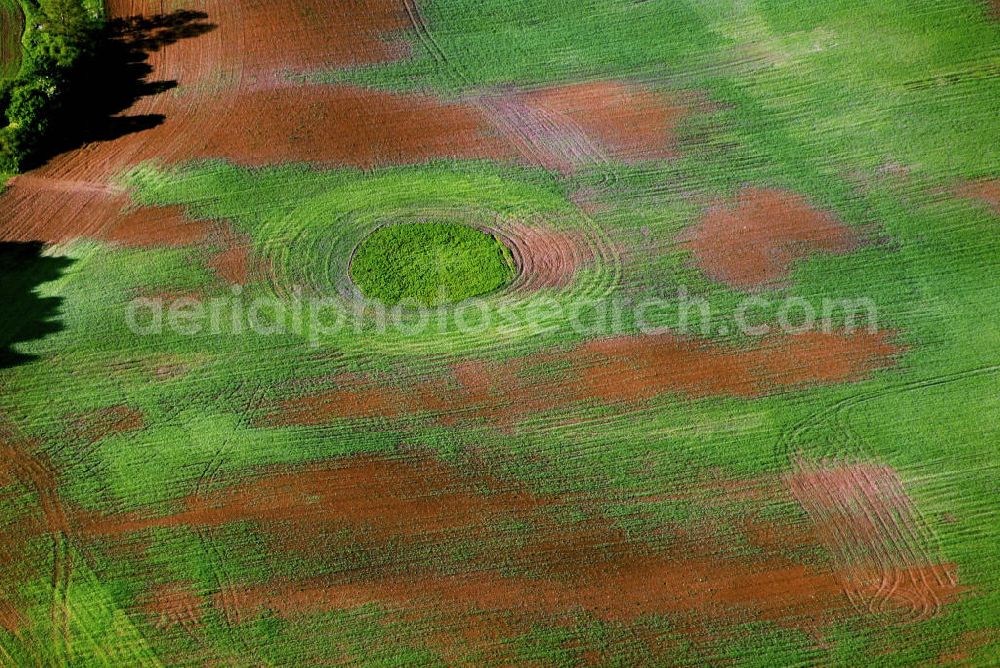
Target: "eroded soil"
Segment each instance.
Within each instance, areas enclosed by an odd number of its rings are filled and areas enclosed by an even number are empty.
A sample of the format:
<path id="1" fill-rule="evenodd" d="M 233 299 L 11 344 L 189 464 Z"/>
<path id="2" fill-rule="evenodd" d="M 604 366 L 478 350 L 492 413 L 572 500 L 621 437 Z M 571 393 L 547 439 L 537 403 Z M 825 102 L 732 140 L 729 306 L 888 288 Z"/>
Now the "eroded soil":
<path id="1" fill-rule="evenodd" d="M 742 289 L 752 289 L 780 284 L 794 267 L 795 263 L 815 253 L 843 254 L 860 246 L 861 240 L 855 231 L 838 221 L 830 214 L 816 208 L 796 194 L 781 191 L 749 188 L 742 191 L 733 205 L 718 205 L 709 209 L 701 223 L 684 234 L 682 241 L 691 251 L 698 267 L 714 280 Z"/>

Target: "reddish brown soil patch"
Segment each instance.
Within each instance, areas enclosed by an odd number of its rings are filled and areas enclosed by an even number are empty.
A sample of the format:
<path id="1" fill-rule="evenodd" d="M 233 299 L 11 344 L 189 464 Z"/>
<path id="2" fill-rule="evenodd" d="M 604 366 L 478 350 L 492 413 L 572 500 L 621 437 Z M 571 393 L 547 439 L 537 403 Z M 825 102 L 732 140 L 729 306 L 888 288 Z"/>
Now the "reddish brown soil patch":
<path id="1" fill-rule="evenodd" d="M 960 196 L 974 199 L 978 199 L 988 204 L 1000 215 L 1000 180 L 984 180 L 969 183 L 959 188 L 957 192 Z"/>
<path id="2" fill-rule="evenodd" d="M 207 266 L 220 278 L 227 283 L 235 285 L 245 285 L 250 277 L 251 253 L 249 248 L 244 245 L 238 245 L 227 249 L 213 256 Z"/>
<path id="3" fill-rule="evenodd" d="M 843 382 L 862 378 L 872 369 L 892 363 L 890 359 L 902 350 L 891 343 L 889 334 L 864 332 L 851 334 L 811 332 L 803 334 L 770 338 L 751 349 L 730 348 L 667 335 L 598 340 L 584 345 L 578 352 L 583 368 L 579 375 L 581 397 L 613 401 L 628 402 L 652 398 L 666 392 L 677 392 L 695 396 L 758 396 L 808 384 Z"/>
<path id="4" fill-rule="evenodd" d="M 109 184 L 90 181 L 80 181 L 63 178 L 50 178 L 44 175 L 43 171 L 18 175 L 11 180 L 10 184 L 32 191 L 46 191 L 60 193 L 92 194 L 113 196 L 111 195 L 120 194 L 120 190 Z"/>
<path id="5" fill-rule="evenodd" d="M 637 86 L 615 81 L 598 81 L 530 91 L 525 96 L 529 103 L 563 117 L 583 130 L 587 136 L 611 154 L 627 160 L 661 159 L 672 156 L 675 143 L 674 129 L 687 113 L 686 107 L 673 104 L 667 98 Z"/>
<path id="6" fill-rule="evenodd" d="M 17 177 L 11 181 L 11 187 L 0 199 L 0 205 L 8 216 L 8 224 L 3 227 L 0 236 L 5 241 L 43 241 L 49 243 L 58 243 L 79 237 L 88 237 L 132 247 L 149 246 L 176 246 L 193 244 L 204 240 L 216 224 L 208 221 L 194 221 L 186 218 L 181 207 L 134 208 L 126 196 L 99 189 L 86 189 L 68 190 L 48 187 L 47 180 L 36 176 L 29 178 Z"/>
<path id="7" fill-rule="evenodd" d="M 750 565 L 736 560 L 670 560 L 652 557 L 612 563 L 599 560 L 580 563 L 573 576 L 565 580 L 507 577 L 486 573 L 451 575 L 428 574 L 418 579 L 383 579 L 336 583 L 327 578 L 304 582 L 282 583 L 237 592 L 227 602 L 245 613 L 267 609 L 287 617 L 306 613 L 353 608 L 376 601 L 393 607 L 440 609 L 452 615 L 475 613 L 504 616 L 512 614 L 535 618 L 582 610 L 603 621 L 632 622 L 645 615 L 703 611 L 722 619 L 722 614 L 753 615 L 758 619 L 785 620 L 817 618 L 842 608 L 846 601 L 836 577 L 797 564 L 758 562 Z"/>
<path id="8" fill-rule="evenodd" d="M 239 3 L 240 21 L 231 27 L 220 25 L 221 30 L 234 30 L 234 35 L 223 34 L 226 43 L 241 41 L 248 51 L 237 55 L 250 61 L 243 66 L 250 71 L 292 67 L 299 69 L 361 65 L 392 60 L 409 55 L 409 45 L 401 33 L 411 27 L 400 0 L 296 0 L 290 3 L 285 0 L 243 1 Z"/>
<path id="9" fill-rule="evenodd" d="M 162 628 L 179 625 L 184 626 L 198 623 L 201 618 L 202 601 L 192 588 L 192 583 L 180 582 L 162 584 L 152 589 L 142 604 L 142 612 L 146 614 L 153 625 Z"/>
<path id="10" fill-rule="evenodd" d="M 184 501 L 184 509 L 173 515 L 157 518 L 136 518 L 110 523 L 90 523 L 87 530 L 94 534 L 118 533 L 155 527 L 188 526 L 217 526 L 236 521 L 247 521 L 298 526 L 305 531 L 307 525 L 365 526 L 369 535 L 417 536 L 454 530 L 510 515 L 514 511 L 524 512 L 541 504 L 531 496 L 510 494 L 482 495 L 469 490 L 469 484 L 443 465 L 429 461 L 398 461 L 363 457 L 342 465 L 304 469 L 262 478 L 253 485 L 232 487 L 208 498 L 190 497 Z M 359 495 L 359 490 L 370 491 Z"/>
<path id="11" fill-rule="evenodd" d="M 231 285 L 246 285 L 258 272 L 261 264 L 252 249 L 252 241 L 247 237 L 227 229 L 221 236 L 219 243 L 222 249 L 211 256 L 208 262 L 208 267 L 224 282 Z"/>
<path id="12" fill-rule="evenodd" d="M 792 493 L 810 516 L 817 530 L 842 569 L 845 587 L 855 603 L 875 613 L 896 607 L 919 619 L 931 617 L 946 603 L 957 598 L 964 588 L 959 587 L 955 565 L 940 563 L 932 548 L 933 539 L 906 493 L 898 474 L 889 467 L 863 464 L 841 465 L 830 463 L 811 464 L 800 460 L 788 483 Z"/>
<path id="13" fill-rule="evenodd" d="M 0 629 L 12 634 L 16 634 L 27 621 L 14 603 L 3 598 L 0 598 Z"/>
<path id="14" fill-rule="evenodd" d="M 787 192 L 749 188 L 741 193 L 734 207 L 717 206 L 710 209 L 701 223 L 683 236 L 682 241 L 692 252 L 698 266 L 711 278 L 738 288 L 748 289 L 776 284 L 786 277 L 796 262 L 814 253 L 846 253 L 858 247 L 860 240 L 853 230 L 844 226 L 829 214 L 815 209 L 800 196 Z"/>
<path id="15" fill-rule="evenodd" d="M 45 524 L 50 533 L 65 532 L 69 526 L 56 492 L 58 483 L 50 468 L 41 457 L 31 452 L 37 448 L 37 443 L 21 439 L 5 426 L 0 425 L 0 470 L 5 478 L 17 480 L 39 496 L 38 504 L 45 517 Z"/>
<path id="16" fill-rule="evenodd" d="M 70 193 L 38 187 L 32 182 L 21 184 L 19 177 L 10 181 L 10 186 L 0 198 L 0 206 L 5 214 L 6 222 L 0 230 L 0 237 L 5 241 L 40 241 L 56 243 L 75 237 L 98 232 L 121 214 L 124 202 L 100 193 L 88 192 Z"/>
<path id="17" fill-rule="evenodd" d="M 888 366 L 902 350 L 891 342 L 890 334 L 860 332 L 852 334 L 817 332 L 766 339 L 756 347 L 741 349 L 668 335 L 599 339 L 566 353 L 549 353 L 507 361 L 502 366 L 468 363 L 454 367 L 452 379 L 418 381 L 411 388 L 388 387 L 379 383 L 345 379 L 344 386 L 331 391 L 284 401 L 261 421 L 268 425 L 297 424 L 322 425 L 338 418 L 364 418 L 432 415 L 446 424 L 470 418 L 503 423 L 540 412 L 564 409 L 581 402 L 632 404 L 673 392 L 694 397 L 717 396 L 755 397 L 811 384 L 845 382 L 863 378 L 873 369 Z M 554 376 L 544 368 L 554 363 L 569 368 Z"/>
<path id="18" fill-rule="evenodd" d="M 194 221 L 186 218 L 182 207 L 150 207 L 135 209 L 114 219 L 98 238 L 131 247 L 191 245 L 202 241 L 215 225 L 208 221 Z"/>
<path id="19" fill-rule="evenodd" d="M 290 90 L 264 90 L 244 92 L 232 97 L 217 99 L 215 104 L 226 110 L 227 122 L 203 137 L 192 153 L 199 157 L 225 156 L 245 164 L 258 165 L 291 161 L 302 161 L 367 167 L 414 163 L 440 157 L 465 158 L 507 158 L 514 152 L 490 132 L 490 126 L 475 108 L 457 103 L 447 103 L 428 96 L 396 94 L 350 87 L 305 86 Z"/>
<path id="20" fill-rule="evenodd" d="M 70 432 L 75 438 L 88 443 L 95 443 L 111 435 L 141 430 L 145 427 L 145 420 L 143 414 L 137 410 L 123 405 L 118 405 L 75 416 L 70 416 Z"/>
<path id="21" fill-rule="evenodd" d="M 787 540 L 802 533 L 772 524 L 773 543 L 759 540 L 759 555 L 747 557 L 730 549 L 734 537 L 725 531 L 674 539 L 659 547 L 632 541 L 626 533 L 595 513 L 589 500 L 535 495 L 488 478 L 462 476 L 442 464 L 422 459 L 399 460 L 365 457 L 328 465 L 282 470 L 184 499 L 181 511 L 164 517 L 127 516 L 92 518 L 84 527 L 92 535 L 106 535 L 171 526 L 219 526 L 233 522 L 251 522 L 269 531 L 273 549 L 320 558 L 317 547 L 348 530 L 351 544 L 393 545 L 396 553 L 406 555 L 407 546 L 473 540 L 482 545 L 505 545 L 504 549 L 484 549 L 470 560 L 441 565 L 418 561 L 369 567 L 333 574 L 309 575 L 309 566 L 303 566 L 301 580 L 277 580 L 265 586 L 226 587 L 214 600 L 235 619 L 242 622 L 266 608 L 287 617 L 372 603 L 488 628 L 497 618 L 527 628 L 531 621 L 581 611 L 601 620 L 628 623 L 650 614 L 674 614 L 704 623 L 705 616 L 725 625 L 736 619 L 766 619 L 798 627 L 822 626 L 850 606 L 834 573 L 800 564 L 785 550 L 816 549 L 815 542 L 802 546 Z M 751 482 L 736 487 L 759 487 Z"/>

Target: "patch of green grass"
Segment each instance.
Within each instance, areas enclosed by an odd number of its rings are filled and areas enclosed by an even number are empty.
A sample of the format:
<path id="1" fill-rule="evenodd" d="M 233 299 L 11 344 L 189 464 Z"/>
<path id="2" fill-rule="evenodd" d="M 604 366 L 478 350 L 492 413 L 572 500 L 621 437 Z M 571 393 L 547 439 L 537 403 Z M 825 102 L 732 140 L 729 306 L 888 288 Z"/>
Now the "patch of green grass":
<path id="1" fill-rule="evenodd" d="M 21 41 L 24 28 L 24 15 L 17 0 L 0 0 L 0 81 L 11 78 L 17 75 L 20 69 L 22 48 Z"/>
<path id="2" fill-rule="evenodd" d="M 513 261 L 509 251 L 497 238 L 466 226 L 452 223 L 412 223 L 386 226 L 373 233 L 359 246 L 351 264 L 350 271 L 353 279 L 366 297 L 391 305 L 403 302 L 424 306 L 452 303 L 491 292 L 508 283 L 514 274 Z"/>

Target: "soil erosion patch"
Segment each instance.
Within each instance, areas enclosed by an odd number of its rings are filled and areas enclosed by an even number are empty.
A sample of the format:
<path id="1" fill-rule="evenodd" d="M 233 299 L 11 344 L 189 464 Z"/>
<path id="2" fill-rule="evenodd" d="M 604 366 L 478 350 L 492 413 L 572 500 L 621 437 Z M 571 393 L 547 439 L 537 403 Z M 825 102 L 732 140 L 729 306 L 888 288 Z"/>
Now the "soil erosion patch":
<path id="1" fill-rule="evenodd" d="M 352 261 L 350 271 L 352 278 L 366 297 L 390 304 L 409 302 L 425 306 L 449 303 L 488 293 L 508 283 L 514 275 L 514 264 L 509 250 L 495 237 L 463 225 L 452 223 L 414 223 L 390 225 L 376 231 L 360 244 Z"/>
<path id="2" fill-rule="evenodd" d="M 672 392 L 690 397 L 726 396 L 751 398 L 800 388 L 807 385 L 849 382 L 866 377 L 871 370 L 891 366 L 903 349 L 893 342 L 891 332 L 813 333 L 765 338 L 755 347 L 741 348 L 665 334 L 648 336 L 595 339 L 566 352 L 545 351 L 526 357 L 508 359 L 501 364 L 472 361 L 454 366 L 451 377 L 418 379 L 410 385 L 382 383 L 375 379 L 340 378 L 330 390 L 280 401 L 259 422 L 263 425 L 322 425 L 336 419 L 380 418 L 409 419 L 430 414 L 446 426 L 463 420 L 481 420 L 504 427 L 524 417 L 552 411 L 563 411 L 580 404 L 635 406 Z M 554 364 L 563 369 L 559 374 L 545 371 Z"/>
<path id="3" fill-rule="evenodd" d="M 855 249 L 861 242 L 855 233 L 828 214 L 814 208 L 798 195 L 781 191 L 749 188 L 741 193 L 734 207 L 722 206 L 711 208 L 698 226 L 681 238 L 693 253 L 697 264 L 709 277 L 737 288 L 756 288 L 778 283 L 787 276 L 796 262 L 816 252 L 845 253 Z"/>
<path id="4" fill-rule="evenodd" d="M 402 457 L 357 457 L 307 466 L 264 470 L 259 477 L 230 480 L 205 496 L 185 497 L 175 515 L 151 516 L 148 509 L 117 516 L 95 516 L 83 526 L 90 535 L 119 535 L 168 527 L 218 527 L 239 522 L 262 532 L 270 549 L 288 555 L 315 554 L 320 544 L 334 553 L 344 545 L 380 554 L 389 544 L 402 551 L 471 540 L 485 547 L 442 567 L 421 561 L 375 563 L 346 573 L 302 567 L 291 580 L 279 576 L 270 582 L 240 584 L 214 597 L 213 604 L 245 622 L 267 609 L 284 619 L 378 602 L 455 622 L 507 623 L 528 628 L 538 620 L 580 611 L 607 622 L 631 624 L 645 616 L 669 613 L 697 628 L 708 620 L 719 625 L 748 616 L 808 628 L 824 623 L 851 607 L 834 572 L 795 562 L 793 554 L 818 548 L 813 538 L 787 526 L 760 521 L 760 530 L 745 533 L 739 525 L 692 533 L 671 526 L 671 540 L 655 545 L 635 541 L 584 498 L 543 495 L 473 472 L 459 470 L 433 459 Z M 186 593 L 173 594 L 154 611 L 169 618 L 190 610 Z M 734 532 L 757 549 L 744 555 L 726 547 L 733 543 Z M 694 492 L 707 498 L 722 497 L 719 488 Z M 734 481 L 737 486 L 759 487 L 760 481 Z M 780 485 L 767 492 L 787 495 Z"/>
<path id="5" fill-rule="evenodd" d="M 797 460 L 795 470 L 788 478 L 789 489 L 811 518 L 818 536 L 828 547 L 841 575 L 845 592 L 862 612 L 879 613 L 889 609 L 900 610 L 912 620 L 926 619 L 937 614 L 944 604 L 957 598 L 965 589 L 959 585 L 955 565 L 943 562 L 934 547 L 933 537 L 907 493 L 897 472 L 891 468 L 868 463 L 814 462 Z"/>
<path id="6" fill-rule="evenodd" d="M 995 180 L 984 180 L 967 183 L 958 190 L 958 194 L 963 197 L 977 199 L 990 205 L 994 211 L 1000 214 L 1000 179 Z"/>
<path id="7" fill-rule="evenodd" d="M 509 160 L 517 156 L 514 147 L 493 132 L 486 117 L 472 105 L 443 101 L 430 95 L 394 93 L 347 86 L 307 86 L 282 86 L 225 93 L 212 98 L 216 108 L 225 109 L 227 122 L 205 131 L 176 154 L 178 159 L 228 157 L 242 164 L 257 165 L 302 161 L 369 168 L 388 165 L 417 163 L 438 158 Z M 168 113 L 168 121 L 150 134 L 150 157 L 158 157 L 163 151 L 151 143 L 161 135 L 170 140 L 175 132 Z"/>
<path id="8" fill-rule="evenodd" d="M 672 103 L 669 99 L 641 87 L 613 81 L 596 81 L 535 90 L 528 93 L 527 98 L 530 104 L 550 111 L 574 123 L 603 148 L 616 156 L 628 161 L 669 158 L 674 155 L 675 133 L 676 127 L 688 112 L 686 107 Z"/>

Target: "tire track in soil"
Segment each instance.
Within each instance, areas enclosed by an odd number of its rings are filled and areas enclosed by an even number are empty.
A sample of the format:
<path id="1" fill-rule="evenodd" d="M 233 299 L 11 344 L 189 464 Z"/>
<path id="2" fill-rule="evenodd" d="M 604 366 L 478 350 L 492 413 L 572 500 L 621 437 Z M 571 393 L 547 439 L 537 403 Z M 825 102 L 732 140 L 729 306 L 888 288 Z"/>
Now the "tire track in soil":
<path id="1" fill-rule="evenodd" d="M 213 649 L 206 640 L 199 623 L 201 614 L 194 606 L 196 604 L 181 594 L 177 606 L 171 606 L 166 616 L 166 624 L 178 627 L 202 650 L 212 653 Z M 193 498 L 202 498 L 204 485 L 208 481 L 212 480 L 224 462 L 223 452 L 227 449 L 228 442 L 216 451 L 195 482 L 192 494 Z M 192 527 L 205 553 L 209 553 L 204 532 L 198 527 Z M 221 592 L 220 581 L 214 566 L 212 571 Z M 228 615 L 222 619 L 228 625 Z"/>
<path id="2" fill-rule="evenodd" d="M 15 444 L 30 444 L 15 434 L 13 427 L 0 425 L 0 459 L 19 470 L 23 481 L 30 482 L 38 495 L 48 532 L 53 538 L 53 566 L 50 581 L 54 593 L 50 617 L 56 640 L 52 644 L 58 655 L 57 665 L 67 664 L 71 651 L 69 588 L 74 570 L 73 555 L 85 561 L 90 560 L 90 555 L 79 542 L 72 540 L 73 526 L 58 494 L 58 482 L 55 471 L 43 462 L 67 450 L 66 444 L 45 452 L 44 458 L 30 455 L 25 448 Z M 68 468 L 84 465 L 88 456 L 107 433 L 123 433 L 141 428 L 141 424 L 134 424 L 136 417 L 120 407 L 115 407 L 105 416 L 95 414 L 79 416 L 75 426 L 79 431 L 72 435 L 76 445 L 72 453 L 72 460 L 67 463 Z M 100 417 L 118 418 L 121 423 L 107 427 L 112 430 L 102 434 L 103 425 L 96 419 Z M 96 463 L 80 472 L 84 477 L 91 473 Z M 87 422 L 88 418 L 95 418 L 93 423 Z M 91 569 L 97 569 L 92 562 Z"/>
<path id="3" fill-rule="evenodd" d="M 194 644 L 204 650 L 210 649 L 199 630 L 199 622 L 201 614 L 198 608 L 201 599 L 196 598 L 192 599 L 192 593 L 182 588 L 172 588 L 168 586 L 161 588 L 153 588 L 150 597 L 143 610 L 147 616 L 154 618 L 151 622 L 152 626 L 166 629 L 173 628 L 178 628 L 189 637 Z"/>
<path id="4" fill-rule="evenodd" d="M 853 465 L 807 462 L 799 460 L 789 482 L 793 495 L 805 509 L 832 551 L 847 593 L 856 608 L 875 614 L 888 612 L 900 604 L 907 610 L 907 621 L 918 621 L 933 616 L 947 599 L 957 593 L 958 584 L 954 571 L 931 559 L 915 526 L 916 512 L 896 473 L 889 468 L 860 464 Z"/>
<path id="5" fill-rule="evenodd" d="M 992 365 L 915 381 L 905 382 L 847 397 L 804 418 L 778 440 L 776 451 L 779 461 L 792 463 L 792 471 L 787 477 L 788 486 L 816 527 L 822 532 L 837 563 L 844 568 L 844 588 L 858 612 L 878 614 L 905 608 L 904 622 L 916 622 L 931 618 L 962 591 L 954 567 L 943 562 L 943 547 L 927 519 L 909 497 L 898 474 L 891 468 L 867 463 L 877 460 L 851 428 L 850 411 L 868 402 L 903 393 L 938 387 L 1000 371 L 1000 365 Z M 833 440 L 824 441 L 811 433 L 821 434 L 823 424 L 833 428 Z"/>
<path id="6" fill-rule="evenodd" d="M 533 111 L 530 107 L 506 101 L 504 95 L 486 94 L 475 94 L 470 101 L 505 135 L 515 140 L 528 161 L 548 170 L 559 166 L 560 160 L 549 155 L 534 137 L 516 121 L 521 117 L 549 128 L 550 132 L 571 136 L 569 152 L 585 155 L 598 165 L 608 165 L 608 158 L 589 139 L 584 131 L 568 117 L 539 107 Z M 606 296 L 614 286 L 620 283 L 622 274 L 621 259 L 603 228 L 582 208 L 578 207 L 578 213 L 588 225 L 584 232 L 589 254 L 601 270 L 606 268 L 609 272 L 610 283 L 593 296 Z M 473 82 L 460 65 L 451 60 L 434 37 L 415 0 L 400 0 L 414 30 L 440 69 L 462 89 L 472 89 Z M 606 188 L 611 189 L 616 178 L 608 169 L 603 177 Z M 559 228 L 542 212 L 537 212 L 539 219 L 554 230 Z M 535 256 L 544 257 L 543 251 L 536 251 Z"/>
<path id="7" fill-rule="evenodd" d="M 517 92 L 509 92 L 480 99 L 480 106 L 488 110 L 497 125 L 519 140 L 525 153 L 533 157 L 534 161 L 546 169 L 567 176 L 586 165 L 607 165 L 610 161 L 609 156 L 596 145 L 579 125 L 567 117 L 540 104 L 532 105 L 525 100 L 523 95 Z M 606 183 L 605 188 L 610 189 L 613 184 Z M 610 177 L 610 171 L 605 176 Z"/>
<path id="8" fill-rule="evenodd" d="M 52 539 L 52 571 L 50 581 L 52 589 L 52 601 L 50 609 L 50 619 L 52 626 L 52 647 L 60 664 L 66 664 L 69 653 L 70 634 L 69 629 L 68 589 L 72 571 L 72 560 L 69 547 L 70 525 L 58 495 L 58 485 L 54 472 L 27 451 L 31 445 L 20 438 L 11 426 L 0 423 L 0 457 L 27 488 L 36 492 L 47 530 Z"/>
<path id="9" fill-rule="evenodd" d="M 208 556 L 218 595 L 223 601 L 228 601 L 235 586 L 233 579 L 223 565 L 222 554 L 215 548 L 211 529 L 203 526 L 192 526 L 204 553 Z M 197 480 L 194 489 L 194 499 L 203 499 L 206 484 L 210 484 L 216 477 L 226 461 L 224 453 L 228 448 L 228 442 L 220 447 Z M 248 642 L 241 628 L 239 616 L 233 613 L 225 605 L 221 619 L 229 633 L 243 649 L 246 656 L 256 656 L 253 645 Z"/>
<path id="10" fill-rule="evenodd" d="M 192 523 L 191 528 L 195 533 L 205 553 L 210 556 L 219 599 L 222 603 L 222 620 L 231 634 L 243 648 L 247 657 L 252 657 L 258 666 L 265 666 L 269 663 L 258 653 L 256 646 L 244 631 L 238 609 L 234 604 L 233 593 L 238 590 L 237 582 L 222 564 L 222 556 L 215 546 L 213 527 Z M 195 482 L 191 497 L 197 501 L 206 500 L 210 487 L 219 479 L 219 475 L 226 463 L 227 452 L 232 448 L 233 439 L 227 439 L 217 450 Z M 258 387 L 250 393 L 245 414 L 251 414 L 260 406 L 267 394 L 266 388 Z M 211 651 L 210 645 L 205 642 L 203 635 L 198 632 L 196 617 L 192 616 L 186 630 L 189 635 L 195 636 L 202 648 Z M 234 390 L 233 395 L 240 394 L 238 390 Z"/>
<path id="11" fill-rule="evenodd" d="M 462 86 L 471 86 L 471 81 L 462 68 L 456 65 L 448 57 L 430 30 L 415 0 L 400 0 L 410 24 L 420 40 L 436 62 L 441 71 L 447 76 Z"/>
<path id="12" fill-rule="evenodd" d="M 546 106 L 540 101 L 529 104 L 522 93 L 510 92 L 497 95 L 479 96 L 474 102 L 493 122 L 500 131 L 517 142 L 528 161 L 567 177 L 579 168 L 590 166 L 601 170 L 601 180 L 595 189 L 599 192 L 612 193 L 618 186 L 618 177 L 611 168 L 611 157 L 591 140 L 586 131 L 570 117 Z M 577 267 L 592 260 L 601 269 L 610 269 L 610 289 L 621 283 L 623 272 L 621 257 L 607 233 L 582 204 L 577 204 L 577 210 L 589 229 L 582 235 L 586 250 L 581 253 L 574 247 L 569 255 L 564 244 L 560 243 L 558 232 L 538 235 L 534 242 L 529 241 L 530 230 L 516 226 L 508 229 L 513 251 L 518 254 L 526 273 L 524 289 L 534 289 L 535 283 L 540 287 L 552 287 L 550 275 L 572 277 Z M 540 277 L 534 278 L 529 273 L 540 265 L 551 267 Z M 586 295 L 600 297 L 609 293 L 605 290 Z"/>
<path id="13" fill-rule="evenodd" d="M 223 565 L 223 556 L 215 544 L 212 527 L 191 524 L 203 551 L 208 557 L 218 597 L 223 603 L 221 620 L 230 634 L 243 649 L 243 657 L 253 657 L 256 666 L 264 666 L 268 664 L 260 657 L 253 642 L 248 639 L 241 624 L 240 614 L 232 604 L 232 592 L 237 590 L 236 581 Z M 193 499 L 204 499 L 207 487 L 213 483 L 226 462 L 225 452 L 229 449 L 231 441 L 226 441 L 215 453 L 195 483 L 193 493 Z M 196 638 L 203 649 L 211 649 L 197 629 L 197 623 L 184 630 Z"/>

